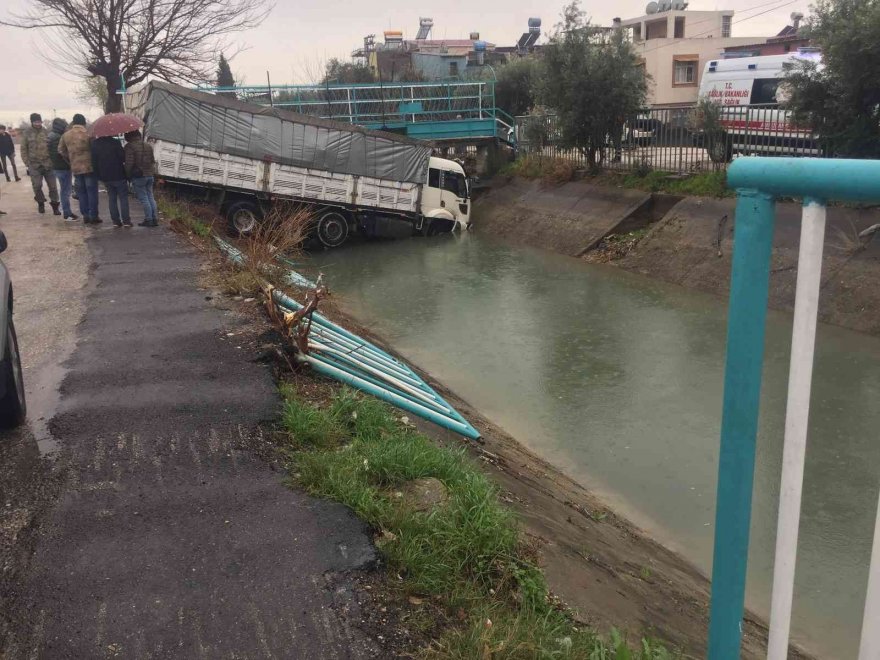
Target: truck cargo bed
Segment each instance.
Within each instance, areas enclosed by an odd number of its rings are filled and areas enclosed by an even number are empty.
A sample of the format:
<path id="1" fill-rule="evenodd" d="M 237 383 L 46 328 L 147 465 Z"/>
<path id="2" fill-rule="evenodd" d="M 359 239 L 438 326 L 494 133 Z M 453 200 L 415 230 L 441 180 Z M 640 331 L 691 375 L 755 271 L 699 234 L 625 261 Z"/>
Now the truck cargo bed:
<path id="1" fill-rule="evenodd" d="M 358 208 L 368 208 L 405 214 L 417 213 L 419 209 L 419 184 L 317 170 L 252 159 L 174 143 L 158 139 L 154 144 L 158 176 L 184 183 L 227 189 L 236 189 L 292 199 Z"/>

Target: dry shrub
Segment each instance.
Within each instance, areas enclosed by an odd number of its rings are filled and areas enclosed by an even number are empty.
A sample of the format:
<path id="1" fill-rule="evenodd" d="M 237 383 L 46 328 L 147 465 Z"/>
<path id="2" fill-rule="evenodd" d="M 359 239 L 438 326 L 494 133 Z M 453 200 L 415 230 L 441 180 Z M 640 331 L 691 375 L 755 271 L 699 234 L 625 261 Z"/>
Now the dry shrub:
<path id="1" fill-rule="evenodd" d="M 573 162 L 563 159 L 552 159 L 547 161 L 545 167 L 544 180 L 553 183 L 562 184 L 573 180 L 577 168 Z"/>
<path id="2" fill-rule="evenodd" d="M 291 203 L 277 202 L 251 233 L 244 237 L 238 246 L 245 258 L 244 270 L 248 271 L 256 278 L 264 278 L 274 283 L 282 283 L 291 266 L 279 261 L 279 257 L 289 260 L 297 260 L 303 258 L 302 245 L 308 234 L 313 220 L 311 213 L 303 206 Z"/>

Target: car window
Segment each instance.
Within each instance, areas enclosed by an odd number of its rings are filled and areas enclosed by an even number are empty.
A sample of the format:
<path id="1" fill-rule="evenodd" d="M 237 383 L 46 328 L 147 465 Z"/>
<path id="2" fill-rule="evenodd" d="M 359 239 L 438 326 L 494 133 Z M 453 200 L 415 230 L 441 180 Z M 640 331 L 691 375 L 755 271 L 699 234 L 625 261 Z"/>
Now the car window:
<path id="1" fill-rule="evenodd" d="M 776 93 L 781 79 L 776 78 L 770 79 L 755 79 L 753 82 L 751 100 L 751 104 L 777 104 Z"/>
<path id="2" fill-rule="evenodd" d="M 460 198 L 467 198 L 467 186 L 465 178 L 462 174 L 454 172 L 444 171 L 442 188 L 453 193 Z"/>

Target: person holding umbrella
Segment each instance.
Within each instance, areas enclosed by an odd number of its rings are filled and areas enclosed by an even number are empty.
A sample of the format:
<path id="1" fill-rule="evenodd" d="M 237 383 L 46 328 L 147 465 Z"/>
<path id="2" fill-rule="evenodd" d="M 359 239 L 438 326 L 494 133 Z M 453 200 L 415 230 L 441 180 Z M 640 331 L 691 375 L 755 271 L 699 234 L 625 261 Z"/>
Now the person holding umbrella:
<path id="1" fill-rule="evenodd" d="M 144 124 L 136 117 L 122 113 L 111 113 L 101 117 L 91 125 L 90 132 L 95 139 L 92 144 L 92 157 L 93 169 L 98 179 L 103 182 L 107 190 L 111 218 L 115 227 L 132 227 L 128 195 L 128 178 L 125 166 L 125 156 L 123 148 L 116 136 L 140 129 Z"/>
<path id="2" fill-rule="evenodd" d="M 103 183 L 108 193 L 109 211 L 114 227 L 132 227 L 128 196 L 128 185 L 125 167 L 125 158 L 123 148 L 119 140 L 115 137 L 106 136 L 96 138 L 91 145 L 93 168 L 98 180 Z"/>

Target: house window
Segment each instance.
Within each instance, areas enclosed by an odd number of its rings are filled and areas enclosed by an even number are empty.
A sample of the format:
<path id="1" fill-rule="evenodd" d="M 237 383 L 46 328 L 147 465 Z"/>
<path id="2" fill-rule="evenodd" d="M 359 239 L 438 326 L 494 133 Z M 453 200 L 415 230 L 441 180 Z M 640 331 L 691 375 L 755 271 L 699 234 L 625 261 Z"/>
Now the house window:
<path id="1" fill-rule="evenodd" d="M 449 63 L 449 73 L 450 77 L 454 77 L 458 76 L 459 71 L 458 66 L 458 62 L 454 61 Z"/>
<path id="2" fill-rule="evenodd" d="M 732 16 L 728 15 L 722 17 L 722 21 L 721 34 L 722 38 L 728 38 L 731 36 L 731 32 Z"/>
<path id="3" fill-rule="evenodd" d="M 685 17 L 676 17 L 674 27 L 674 38 L 684 38 L 685 34 Z"/>
<path id="4" fill-rule="evenodd" d="M 697 71 L 699 60 L 697 55 L 681 55 L 673 57 L 673 86 L 697 86 Z"/>

